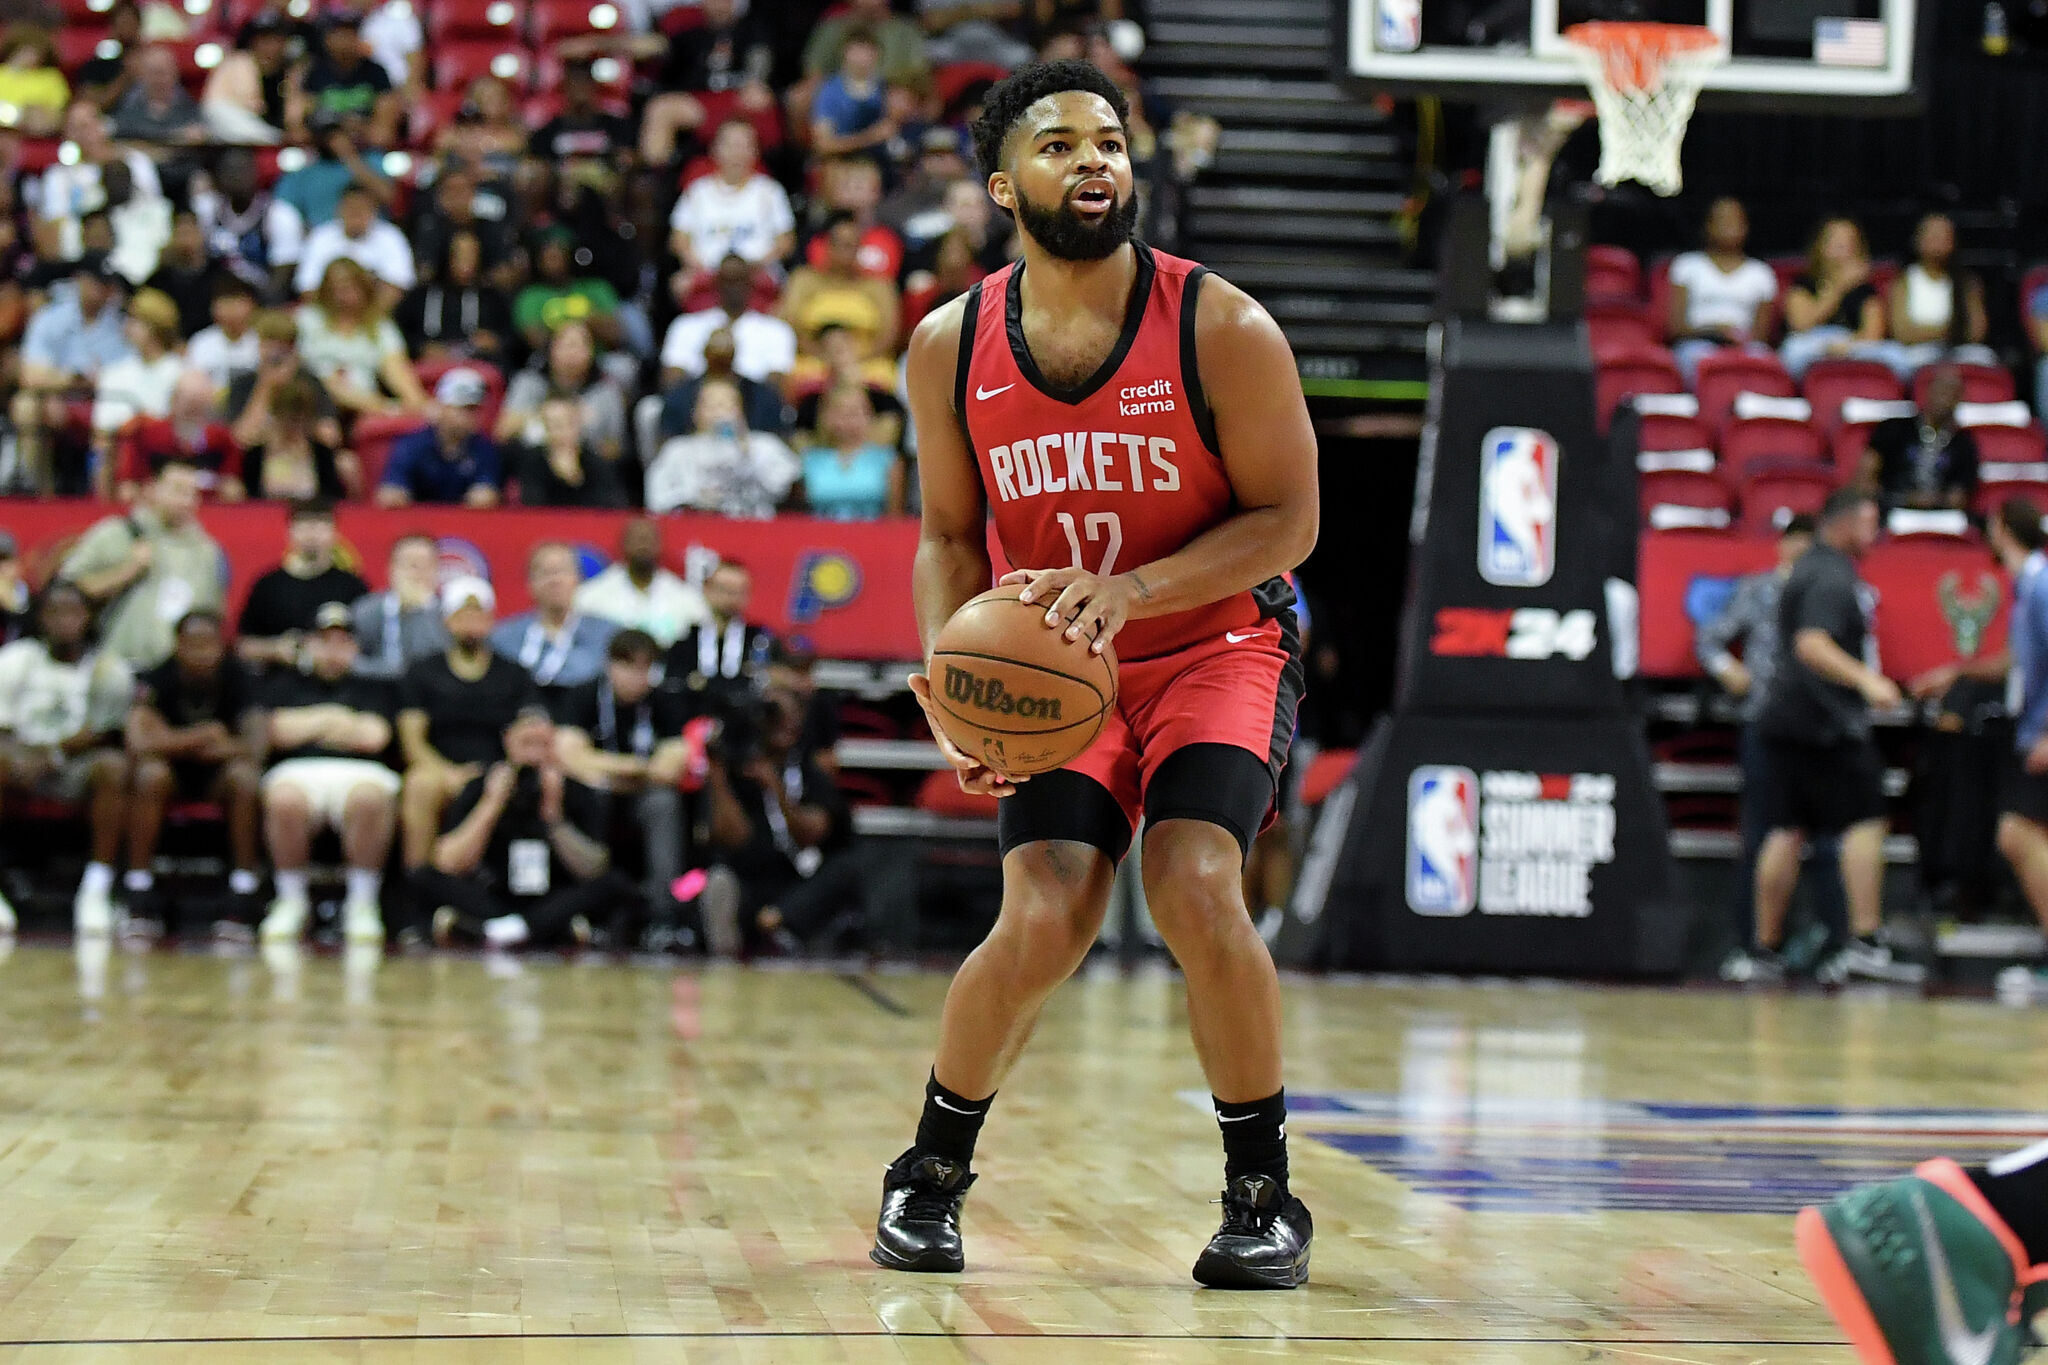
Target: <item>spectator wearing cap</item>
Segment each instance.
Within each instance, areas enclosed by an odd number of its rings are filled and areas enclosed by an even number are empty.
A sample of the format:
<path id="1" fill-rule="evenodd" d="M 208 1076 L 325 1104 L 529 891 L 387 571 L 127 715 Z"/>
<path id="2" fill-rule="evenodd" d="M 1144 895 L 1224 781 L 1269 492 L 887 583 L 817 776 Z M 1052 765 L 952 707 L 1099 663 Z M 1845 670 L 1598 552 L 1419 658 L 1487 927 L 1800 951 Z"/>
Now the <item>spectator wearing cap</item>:
<path id="1" fill-rule="evenodd" d="M 683 267 L 671 283 L 678 302 L 689 296 L 697 279 L 729 255 L 737 255 L 756 267 L 776 265 L 791 255 L 795 245 L 795 219 L 786 191 L 759 169 L 760 144 L 755 128 L 744 120 L 732 119 L 720 124 L 709 142 L 714 171 L 693 181 L 677 201 L 671 217 L 672 247 Z"/>
<path id="2" fill-rule="evenodd" d="M 59 469 L 53 444 L 69 423 L 66 400 L 90 392 L 103 371 L 132 355 L 119 295 L 120 282 L 101 253 L 81 257 L 71 269 L 69 287 L 53 290 L 47 303 L 29 318 L 21 346 L 18 387 L 9 409 L 19 444 L 19 458 L 38 492 L 83 492 L 84 467 Z"/>
<path id="3" fill-rule="evenodd" d="M 565 775 L 556 753 L 555 726 L 543 707 L 521 713 L 503 735 L 503 757 L 465 785 L 445 815 L 429 864 L 413 872 L 414 892 L 423 905 L 433 905 L 432 930 L 436 944 L 479 941 L 497 948 L 563 944 L 608 946 L 630 942 L 641 916 L 633 886 L 612 869 L 605 828 L 606 807 L 595 791 Z"/>
<path id="4" fill-rule="evenodd" d="M 540 703 L 538 691 L 526 669 L 493 651 L 489 642 L 497 600 L 488 581 L 461 575 L 440 588 L 439 603 L 448 641 L 442 651 L 411 664 L 400 682 L 397 727 L 405 768 L 401 818 L 404 865 L 410 870 L 426 865 L 444 808 L 456 793 L 504 755 L 503 734 L 523 708 Z"/>
<path id="5" fill-rule="evenodd" d="M 173 625 L 190 610 L 222 610 L 227 575 L 225 554 L 196 518 L 201 495 L 201 470 L 175 459 L 158 467 L 131 508 L 94 522 L 64 559 L 58 575 L 77 583 L 97 608 L 102 644 L 138 670 L 153 667 L 171 654 Z"/>
<path id="6" fill-rule="evenodd" d="M 310 61 L 299 81 L 300 98 L 294 134 L 319 131 L 322 126 L 359 131 L 370 146 L 386 148 L 398 145 L 398 128 L 403 106 L 389 72 L 374 60 L 363 36 L 363 18 L 347 9 L 330 11 L 322 21 L 320 50 Z M 361 120 L 359 128 L 347 120 Z"/>
<path id="7" fill-rule="evenodd" d="M 141 149 L 117 146 L 110 135 L 108 121 L 97 105 L 77 99 L 66 112 L 62 136 L 78 150 L 76 160 L 60 161 L 43 172 L 37 201 L 39 253 L 49 259 L 76 259 L 85 249 L 82 220 L 86 214 L 116 202 L 105 176 L 114 165 L 126 166 L 128 189 L 122 199 L 162 200 L 161 181 L 154 163 Z"/>
<path id="8" fill-rule="evenodd" d="M 754 272 L 748 261 L 737 255 L 728 255 L 718 266 L 716 278 L 719 306 L 679 316 L 669 327 L 661 352 L 663 387 L 704 374 L 707 340 L 718 330 L 729 329 L 735 345 L 733 370 L 750 380 L 780 389 L 794 368 L 798 349 L 796 334 L 785 320 L 752 308 Z"/>
<path id="9" fill-rule="evenodd" d="M 384 760 L 392 745 L 396 699 L 390 683 L 355 672 L 358 654 L 349 605 L 334 600 L 317 607 L 303 647 L 303 667 L 273 672 L 266 686 L 270 767 L 262 779 L 263 824 L 277 892 L 259 931 L 266 942 L 292 942 L 303 934 L 310 912 L 309 873 L 312 839 L 324 828 L 338 833 L 347 870 L 342 920 L 344 937 L 352 943 L 383 943 L 384 929 L 380 906 L 382 877 L 395 831 L 400 777 Z"/>
<path id="10" fill-rule="evenodd" d="M 172 394 L 185 371 L 176 304 L 156 289 L 139 290 L 129 301 L 125 331 L 132 354 L 105 367 L 99 374 L 90 420 L 101 496 L 111 495 L 115 483 L 113 458 L 117 436 L 138 418 L 160 418 L 170 413 Z"/>
<path id="11" fill-rule="evenodd" d="M 194 333 L 185 348 L 186 366 L 205 374 L 224 395 L 238 379 L 255 375 L 261 363 L 261 340 L 254 326 L 257 309 L 256 293 L 244 279 L 225 273 L 213 282 L 207 306 L 211 322 Z"/>
<path id="12" fill-rule="evenodd" d="M 545 229 L 536 240 L 535 265 L 536 279 L 518 293 L 513 306 L 513 320 L 522 338 L 535 353 L 546 351 L 552 333 L 566 323 L 579 322 L 587 326 L 596 342 L 616 349 L 625 339 L 619 316 L 620 300 L 612 284 L 605 279 L 577 274 L 579 248 L 574 232 L 559 226 Z"/>
<path id="13" fill-rule="evenodd" d="M 396 682 L 415 661 L 442 653 L 448 644 L 438 600 L 438 554 L 433 538 L 420 532 L 399 536 L 387 556 L 387 589 L 358 599 L 352 608 L 359 651 L 356 672 Z"/>
<path id="14" fill-rule="evenodd" d="M 328 267 L 336 260 L 347 258 L 364 267 L 377 280 L 380 302 L 387 312 L 417 281 L 412 247 L 398 227 L 378 217 L 378 199 L 361 184 L 350 184 L 340 196 L 335 219 L 312 229 L 307 235 L 294 277 L 295 289 L 302 295 L 309 295 L 319 288 Z"/>
<path id="15" fill-rule="evenodd" d="M 114 472 L 114 496 L 122 502 L 131 501 L 156 470 L 172 460 L 185 463 L 198 472 L 202 494 L 219 501 L 234 502 L 247 497 L 242 450 L 219 418 L 217 392 L 208 378 L 198 371 L 185 371 L 176 378 L 167 414 L 162 417 L 140 417 L 125 425 L 116 440 L 116 458 L 109 463 Z"/>
<path id="16" fill-rule="evenodd" d="M 461 367 L 444 373 L 436 387 L 431 425 L 401 438 L 393 444 L 375 500 L 383 507 L 402 507 L 416 503 L 494 507 L 500 500 L 504 477 L 499 447 L 479 430 L 480 410 L 488 394 L 484 379 L 474 371 Z"/>
<path id="17" fill-rule="evenodd" d="M 0 103 L 18 109 L 18 129 L 28 137 L 48 137 L 55 132 L 71 99 L 70 88 L 63 75 L 51 35 L 43 29 L 24 25 L 11 28 L 0 40 Z"/>
<path id="18" fill-rule="evenodd" d="M 325 501 L 311 499 L 294 504 L 289 514 L 286 550 L 280 565 L 256 579 L 237 623 L 238 653 L 245 663 L 264 669 L 291 669 L 301 665 L 301 649 L 320 609 L 331 603 L 352 604 L 370 591 L 360 576 L 336 563 L 337 534 L 333 506 Z"/>
<path id="19" fill-rule="evenodd" d="M 17 541 L 12 532 L 0 530 L 0 647 L 22 637 L 29 630 L 32 608 L 32 597 L 24 573 Z"/>
<path id="20" fill-rule="evenodd" d="M 490 638 L 492 648 L 502 656 L 516 660 L 541 688 L 571 688 L 587 683 L 603 671 L 606 645 L 618 628 L 614 623 L 578 612 L 574 599 L 582 577 L 575 550 L 563 542 L 543 542 L 532 549 L 527 564 L 528 586 L 535 607 L 498 624 Z"/>
<path id="21" fill-rule="evenodd" d="M 665 650 L 685 631 L 711 618 L 703 593 L 661 564 L 662 534 L 658 520 L 637 516 L 627 521 L 621 530 L 618 560 L 578 586 L 574 602 L 578 611 L 646 634 Z"/>
<path id="22" fill-rule="evenodd" d="M 206 124 L 198 104 L 183 90 L 177 54 L 167 46 L 152 44 L 137 55 L 135 83 L 111 109 L 115 135 L 123 141 L 161 147 L 195 146 L 206 138 Z"/>
<path id="23" fill-rule="evenodd" d="M 375 278 L 359 263 L 345 257 L 330 263 L 313 298 L 297 310 L 298 349 L 303 361 L 339 406 L 355 413 L 425 413 L 430 400 L 406 352 L 403 338 L 382 307 Z"/>
<path id="24" fill-rule="evenodd" d="M 124 728 L 130 767 L 128 870 L 123 879 L 130 919 L 163 924 L 166 899 L 155 886 L 153 870 L 165 820 L 173 800 L 218 802 L 224 812 L 231 858 L 228 891 L 246 907 L 260 890 L 261 843 L 258 799 L 267 728 L 253 678 L 227 648 L 223 621 L 218 608 L 194 608 L 176 622 L 172 657 L 140 674 Z"/>
<path id="25" fill-rule="evenodd" d="M 242 145 L 276 145 L 283 141 L 286 120 L 287 88 L 293 67 L 291 52 L 292 24 L 283 13 L 265 10 L 252 17 L 242 28 L 239 47 L 227 53 L 208 76 L 199 104 L 212 142 Z"/>
<path id="26" fill-rule="evenodd" d="M 233 278 L 224 266 L 210 259 L 204 234 L 195 211 L 181 208 L 172 214 L 170 235 L 159 256 L 156 270 L 146 279 L 144 287 L 167 295 L 177 307 L 179 337 L 189 338 L 208 325 L 215 288 L 224 280 Z"/>

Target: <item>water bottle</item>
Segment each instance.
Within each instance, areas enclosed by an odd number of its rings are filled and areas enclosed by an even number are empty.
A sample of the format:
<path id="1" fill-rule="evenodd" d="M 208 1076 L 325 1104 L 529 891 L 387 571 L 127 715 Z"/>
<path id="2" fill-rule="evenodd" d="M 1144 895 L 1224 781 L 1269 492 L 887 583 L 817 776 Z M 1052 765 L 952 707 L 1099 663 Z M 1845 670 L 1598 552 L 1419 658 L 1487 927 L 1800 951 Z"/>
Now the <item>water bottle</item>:
<path id="1" fill-rule="evenodd" d="M 1996 0 L 1992 0 L 1984 7 L 1981 46 L 1987 56 L 2001 57 L 2007 54 L 2009 47 L 2009 29 L 2005 6 Z"/>

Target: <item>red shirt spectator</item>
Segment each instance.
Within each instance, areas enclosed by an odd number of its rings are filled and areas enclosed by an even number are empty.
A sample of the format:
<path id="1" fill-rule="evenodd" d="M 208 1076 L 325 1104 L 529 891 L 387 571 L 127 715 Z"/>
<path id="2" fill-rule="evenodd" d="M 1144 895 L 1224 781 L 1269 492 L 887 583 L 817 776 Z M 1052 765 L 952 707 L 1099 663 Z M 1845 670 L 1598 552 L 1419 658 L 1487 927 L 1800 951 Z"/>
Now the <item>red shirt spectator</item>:
<path id="1" fill-rule="evenodd" d="M 182 458 L 195 464 L 201 472 L 201 488 L 208 496 L 219 497 L 225 486 L 239 490 L 242 485 L 242 452 L 225 424 L 215 421 L 184 431 L 171 418 L 143 419 L 133 422 L 118 442 L 117 484 L 144 484 L 154 477 L 154 472 L 166 459 Z"/>
<path id="2" fill-rule="evenodd" d="M 862 273 L 893 281 L 899 276 L 904 258 L 904 248 L 901 240 L 892 229 L 875 223 L 864 230 L 858 250 L 858 263 Z M 812 267 L 822 269 L 826 259 L 825 233 L 820 232 L 812 238 L 806 249 L 806 260 Z"/>

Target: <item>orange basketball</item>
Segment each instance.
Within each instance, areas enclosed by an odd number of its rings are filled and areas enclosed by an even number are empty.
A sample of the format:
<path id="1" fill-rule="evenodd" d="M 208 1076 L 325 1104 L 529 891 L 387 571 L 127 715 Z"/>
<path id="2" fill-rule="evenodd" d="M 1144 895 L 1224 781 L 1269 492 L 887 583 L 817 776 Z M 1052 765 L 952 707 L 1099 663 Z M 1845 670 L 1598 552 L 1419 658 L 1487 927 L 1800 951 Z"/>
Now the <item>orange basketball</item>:
<path id="1" fill-rule="evenodd" d="M 1059 768 L 1084 752 L 1098 735 L 1117 697 L 1117 665 L 1112 648 L 1094 654 L 1087 639 L 1068 641 L 1064 632 L 1045 625 L 1046 604 L 1023 604 L 1017 585 L 988 590 L 962 606 L 940 632 L 929 665 L 930 688 L 944 734 L 961 750 L 1003 775 L 1024 776 Z"/>

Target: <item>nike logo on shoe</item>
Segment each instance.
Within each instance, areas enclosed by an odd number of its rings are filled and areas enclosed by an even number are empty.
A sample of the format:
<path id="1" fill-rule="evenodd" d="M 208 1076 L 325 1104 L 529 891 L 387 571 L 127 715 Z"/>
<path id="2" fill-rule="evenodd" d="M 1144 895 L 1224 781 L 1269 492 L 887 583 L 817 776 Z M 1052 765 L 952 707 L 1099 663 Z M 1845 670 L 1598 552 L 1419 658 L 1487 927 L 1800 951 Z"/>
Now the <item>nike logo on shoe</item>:
<path id="1" fill-rule="evenodd" d="M 1257 635 L 1256 631 L 1241 633 L 1226 631 L 1225 636 L 1226 641 L 1233 644 L 1244 642 L 1253 638 Z"/>
<path id="2" fill-rule="evenodd" d="M 1998 1319 L 1981 1331 L 1971 1331 L 1965 1323 L 1945 1251 L 1932 1217 L 1919 1190 L 1913 1189 L 1911 1200 L 1924 1242 L 1929 1274 L 1934 1289 L 1937 1320 L 1944 1350 L 1957 1365 L 1989 1365 L 2004 1324 Z"/>
<path id="3" fill-rule="evenodd" d="M 943 1097 L 934 1095 L 932 1099 L 941 1107 L 949 1111 L 968 1116 L 979 1116 L 983 1111 L 972 1109 L 965 1109 L 949 1104 Z"/>
<path id="4" fill-rule="evenodd" d="M 1016 386 L 1014 382 L 992 390 L 978 386 L 976 394 L 977 399 L 984 401 L 1007 391 Z"/>

